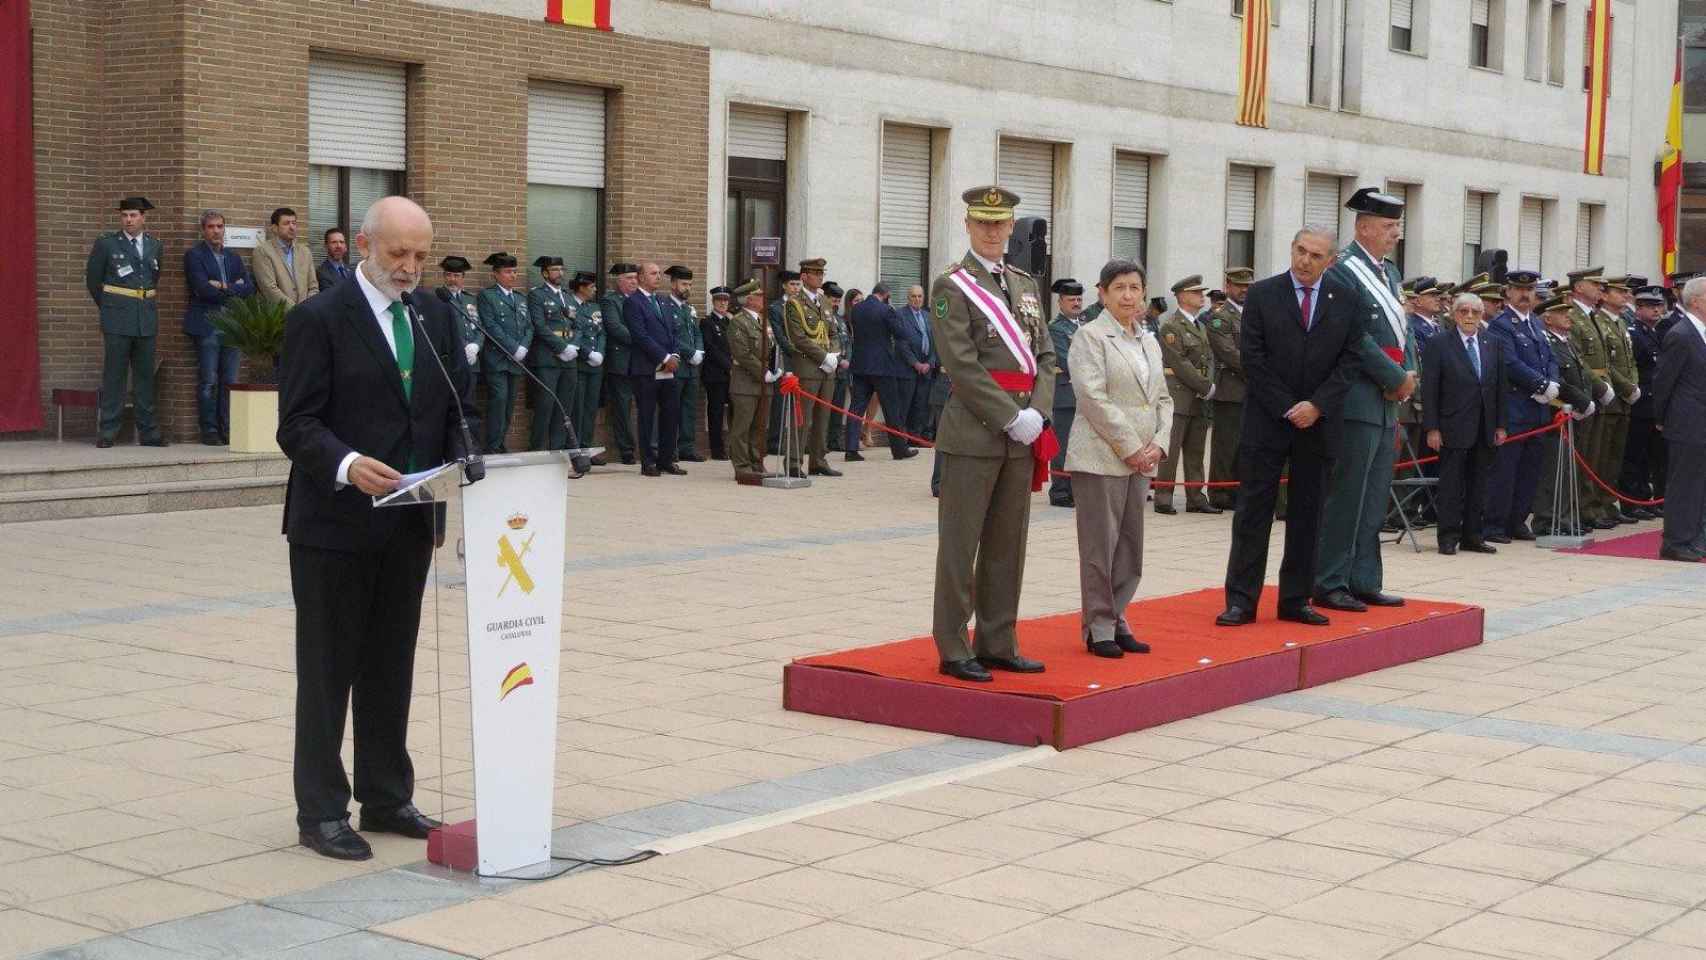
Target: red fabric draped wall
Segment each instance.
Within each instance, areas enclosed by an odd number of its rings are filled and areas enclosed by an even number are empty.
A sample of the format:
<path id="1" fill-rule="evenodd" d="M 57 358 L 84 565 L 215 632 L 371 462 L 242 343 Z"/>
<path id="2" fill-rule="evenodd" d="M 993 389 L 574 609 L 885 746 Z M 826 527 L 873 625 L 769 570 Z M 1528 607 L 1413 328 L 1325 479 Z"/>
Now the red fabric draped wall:
<path id="1" fill-rule="evenodd" d="M 43 427 L 40 387 L 36 276 L 36 226 L 32 107 L 32 66 L 29 0 L 0 0 L 0 226 L 0 289 L 8 292 L 0 301 L 0 432 L 32 431 Z"/>

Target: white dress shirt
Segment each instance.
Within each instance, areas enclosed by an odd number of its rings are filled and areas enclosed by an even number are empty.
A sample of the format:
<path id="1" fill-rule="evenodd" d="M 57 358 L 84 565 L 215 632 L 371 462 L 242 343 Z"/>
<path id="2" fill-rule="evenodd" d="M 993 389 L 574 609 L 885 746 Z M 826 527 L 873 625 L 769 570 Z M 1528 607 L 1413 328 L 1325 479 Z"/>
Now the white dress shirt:
<path id="1" fill-rule="evenodd" d="M 396 301 L 377 289 L 366 276 L 366 272 L 358 266 L 354 271 L 361 291 L 365 298 L 376 323 L 394 359 L 398 356 L 389 305 Z M 355 460 L 363 454 L 352 450 L 341 460 L 336 473 L 336 484 L 339 489 L 349 484 L 348 471 Z"/>

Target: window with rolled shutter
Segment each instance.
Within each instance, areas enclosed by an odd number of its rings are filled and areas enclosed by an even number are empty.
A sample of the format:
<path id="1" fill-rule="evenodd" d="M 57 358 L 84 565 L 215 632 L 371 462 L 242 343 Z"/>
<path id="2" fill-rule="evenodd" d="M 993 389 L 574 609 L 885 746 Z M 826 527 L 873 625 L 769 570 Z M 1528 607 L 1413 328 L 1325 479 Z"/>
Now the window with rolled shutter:
<path id="1" fill-rule="evenodd" d="M 783 111 L 736 104 L 729 107 L 728 156 L 763 160 L 786 161 L 787 114 Z"/>
<path id="2" fill-rule="evenodd" d="M 1541 270 L 1542 248 L 1542 241 L 1544 229 L 1544 204 L 1542 200 L 1534 198 L 1523 198 L 1520 207 L 1516 266 L 1522 269 Z"/>
<path id="3" fill-rule="evenodd" d="M 1486 194 L 1471 191 L 1467 194 L 1464 212 L 1464 243 L 1480 246 L 1483 242 L 1483 210 Z"/>
<path id="4" fill-rule="evenodd" d="M 527 183 L 602 189 L 605 184 L 605 93 L 596 88 L 535 84 L 528 89 Z"/>
<path id="5" fill-rule="evenodd" d="M 406 72 L 400 64 L 312 55 L 309 66 L 309 164 L 383 170 L 404 170 L 406 166 Z"/>
<path id="6" fill-rule="evenodd" d="M 1147 255 L 1147 215 L 1149 200 L 1150 157 L 1140 154 L 1120 152 L 1115 156 L 1112 206 L 1113 224 L 1110 252 L 1112 256 L 1144 262 Z"/>
<path id="7" fill-rule="evenodd" d="M 928 268 L 931 170 L 931 131 L 927 128 L 895 124 L 883 124 L 879 219 L 880 249 L 879 273 L 882 280 L 898 290 L 921 282 Z"/>
<path id="8" fill-rule="evenodd" d="M 1413 0 L 1391 0 L 1390 17 L 1390 26 L 1400 29 L 1409 30 L 1413 28 Z"/>
<path id="9" fill-rule="evenodd" d="M 1579 270 L 1588 268 L 1591 264 L 1593 236 L 1593 222 L 1594 206 L 1582 203 L 1579 208 L 1576 230 L 1575 264 L 1573 269 Z"/>
<path id="10" fill-rule="evenodd" d="M 1471 23 L 1475 26 L 1487 27 L 1490 22 L 1490 0 L 1471 0 Z"/>
<path id="11" fill-rule="evenodd" d="M 1018 217 L 1034 216 L 1053 221 L 1054 161 L 1054 145 L 1049 143 L 1008 138 L 1003 137 L 1000 142 L 997 177 L 1000 185 L 1020 195 L 1020 202 L 1015 212 Z"/>
<path id="12" fill-rule="evenodd" d="M 1336 231 L 1339 227 L 1340 216 L 1339 211 L 1340 179 L 1336 176 L 1311 173 L 1307 176 L 1304 209 L 1304 225 L 1324 227 Z"/>
<path id="13" fill-rule="evenodd" d="M 1228 171 L 1226 208 L 1227 230 L 1255 230 L 1256 188 L 1256 168 L 1243 165 L 1231 165 Z"/>

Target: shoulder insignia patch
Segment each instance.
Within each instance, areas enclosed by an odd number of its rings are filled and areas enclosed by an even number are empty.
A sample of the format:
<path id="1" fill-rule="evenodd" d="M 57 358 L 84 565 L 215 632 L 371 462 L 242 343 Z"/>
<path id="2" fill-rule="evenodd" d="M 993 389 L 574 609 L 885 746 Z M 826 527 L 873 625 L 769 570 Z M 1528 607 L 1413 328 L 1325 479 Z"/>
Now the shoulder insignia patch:
<path id="1" fill-rule="evenodd" d="M 1176 334 L 1169 332 L 1164 337 L 1165 341 L 1170 344 L 1174 344 L 1177 342 L 1177 338 Z"/>
<path id="2" fill-rule="evenodd" d="M 1212 318 L 1211 325 L 1214 329 L 1220 329 L 1223 322 L 1220 317 L 1217 316 Z"/>
<path id="3" fill-rule="evenodd" d="M 948 299 L 945 295 L 936 299 L 934 303 L 934 311 L 935 317 L 939 320 L 945 320 L 948 312 Z"/>

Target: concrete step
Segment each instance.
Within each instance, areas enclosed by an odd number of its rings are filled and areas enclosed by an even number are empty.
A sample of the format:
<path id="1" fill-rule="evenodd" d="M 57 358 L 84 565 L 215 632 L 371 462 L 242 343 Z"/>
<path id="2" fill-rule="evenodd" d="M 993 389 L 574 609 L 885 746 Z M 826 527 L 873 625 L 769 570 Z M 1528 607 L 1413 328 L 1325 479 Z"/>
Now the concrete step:
<path id="1" fill-rule="evenodd" d="M 7 523 L 276 504 L 283 503 L 286 475 L 271 475 L 99 485 L 26 490 L 0 491 L 0 523 Z"/>
<path id="2" fill-rule="evenodd" d="M 289 460 L 281 455 L 258 455 L 177 453 L 176 448 L 167 448 L 146 459 L 136 450 L 124 450 L 107 461 L 95 456 L 96 451 L 81 452 L 69 461 L 37 455 L 14 444 L 0 445 L 0 494 L 212 480 L 230 480 L 272 477 L 282 483 L 289 470 Z"/>

